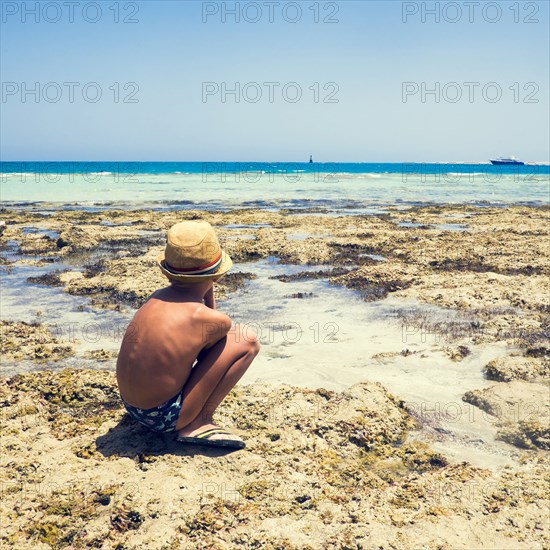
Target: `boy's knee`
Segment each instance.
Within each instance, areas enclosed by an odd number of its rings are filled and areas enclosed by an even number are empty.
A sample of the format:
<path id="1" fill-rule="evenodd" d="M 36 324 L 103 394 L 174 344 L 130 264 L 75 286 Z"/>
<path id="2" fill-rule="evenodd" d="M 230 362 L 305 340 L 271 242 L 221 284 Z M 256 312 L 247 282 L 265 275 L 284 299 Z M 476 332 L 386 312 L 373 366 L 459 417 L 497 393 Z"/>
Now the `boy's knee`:
<path id="1" fill-rule="evenodd" d="M 247 353 L 252 353 L 255 355 L 259 352 L 260 348 L 260 342 L 256 332 L 253 329 L 246 325 L 236 325 L 236 335 L 238 339 L 238 343 L 243 346 Z"/>
<path id="2" fill-rule="evenodd" d="M 260 342 L 258 337 L 256 333 L 254 333 L 253 336 L 249 336 L 247 339 L 248 352 L 253 354 L 256 355 L 259 353 L 260 349 Z"/>

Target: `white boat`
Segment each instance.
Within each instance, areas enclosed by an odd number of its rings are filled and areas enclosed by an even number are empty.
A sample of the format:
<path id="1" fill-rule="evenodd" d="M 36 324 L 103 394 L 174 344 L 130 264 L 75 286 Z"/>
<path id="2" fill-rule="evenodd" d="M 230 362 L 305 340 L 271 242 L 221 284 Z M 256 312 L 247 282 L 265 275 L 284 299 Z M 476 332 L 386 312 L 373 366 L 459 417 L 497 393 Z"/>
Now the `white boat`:
<path id="1" fill-rule="evenodd" d="M 494 165 L 522 165 L 526 164 L 522 161 L 513 156 L 509 156 L 511 157 L 499 157 L 496 159 L 490 159 L 490 162 Z"/>

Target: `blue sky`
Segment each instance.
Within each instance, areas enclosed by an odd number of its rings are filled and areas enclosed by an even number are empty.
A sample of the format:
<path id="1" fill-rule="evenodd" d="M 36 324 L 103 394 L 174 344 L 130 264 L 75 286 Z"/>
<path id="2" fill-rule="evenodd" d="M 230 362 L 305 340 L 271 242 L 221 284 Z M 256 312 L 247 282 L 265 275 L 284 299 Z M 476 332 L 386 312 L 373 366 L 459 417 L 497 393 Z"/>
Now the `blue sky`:
<path id="1" fill-rule="evenodd" d="M 277 2 L 271 15 L 265 2 L 197 2 L 193 1 L 109 2 L 81 2 L 71 15 L 63 2 L 42 2 L 38 14 L 29 13 L 37 2 L 2 2 L 1 63 L 2 97 L 1 160 L 215 160 L 306 161 L 311 153 L 318 162 L 485 161 L 491 156 L 514 154 L 532 162 L 549 160 L 549 2 L 474 2 L 471 23 L 465 2 L 342 1 L 338 2 Z M 240 85 L 239 103 L 232 94 L 222 95 L 223 82 L 228 90 Z M 439 21 L 422 11 L 439 7 Z M 241 10 L 239 23 L 229 11 L 238 4 Z M 203 97 L 204 82 L 217 93 Z M 411 93 L 404 102 L 402 84 L 406 82 Z M 439 95 L 420 93 L 439 86 Z M 37 87 L 38 96 L 25 92 Z M 291 103 L 299 89 L 302 97 Z M 102 99 L 92 101 L 99 90 Z M 323 23 L 325 17 L 338 22 Z"/>

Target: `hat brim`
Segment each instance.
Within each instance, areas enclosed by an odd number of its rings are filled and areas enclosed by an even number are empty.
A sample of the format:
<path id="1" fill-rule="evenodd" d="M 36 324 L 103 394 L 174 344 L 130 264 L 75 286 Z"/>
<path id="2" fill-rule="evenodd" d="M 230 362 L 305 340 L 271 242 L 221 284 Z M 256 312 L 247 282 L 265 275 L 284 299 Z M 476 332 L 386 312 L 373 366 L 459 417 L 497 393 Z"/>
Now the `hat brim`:
<path id="1" fill-rule="evenodd" d="M 157 257 L 157 263 L 161 271 L 168 279 L 173 280 L 192 283 L 193 282 L 200 282 L 222 276 L 228 272 L 234 264 L 226 252 L 222 250 L 222 260 L 219 268 L 216 272 L 202 275 L 189 275 L 172 272 L 165 265 L 165 259 L 164 252 Z"/>

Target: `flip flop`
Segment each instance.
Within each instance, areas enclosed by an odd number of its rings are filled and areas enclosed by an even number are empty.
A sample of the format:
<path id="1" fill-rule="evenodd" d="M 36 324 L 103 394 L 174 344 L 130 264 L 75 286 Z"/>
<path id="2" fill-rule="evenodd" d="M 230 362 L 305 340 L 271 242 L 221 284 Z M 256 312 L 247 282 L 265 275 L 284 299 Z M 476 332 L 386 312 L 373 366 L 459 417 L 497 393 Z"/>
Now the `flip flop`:
<path id="1" fill-rule="evenodd" d="M 211 439 L 211 436 L 216 435 L 232 435 L 231 433 L 220 428 L 212 428 L 214 429 L 209 429 L 195 436 L 180 436 L 175 439 L 181 443 L 205 446 L 210 446 L 227 448 L 240 449 L 245 448 L 245 442 L 240 439 L 236 440 L 232 439 Z"/>

